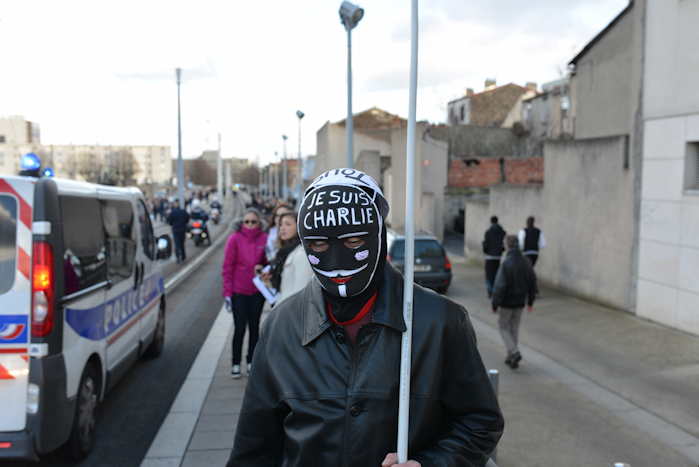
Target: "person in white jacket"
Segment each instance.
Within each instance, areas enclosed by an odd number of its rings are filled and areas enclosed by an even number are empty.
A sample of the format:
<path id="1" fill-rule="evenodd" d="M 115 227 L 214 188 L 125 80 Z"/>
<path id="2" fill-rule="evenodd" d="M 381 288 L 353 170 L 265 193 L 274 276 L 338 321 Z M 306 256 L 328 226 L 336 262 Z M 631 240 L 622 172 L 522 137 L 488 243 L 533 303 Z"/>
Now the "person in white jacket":
<path id="1" fill-rule="evenodd" d="M 295 212 L 284 212 L 279 216 L 278 249 L 272 267 L 270 280 L 272 285 L 278 292 L 274 306 L 304 288 L 313 276 L 312 270 L 300 241 L 297 230 L 297 216 Z"/>

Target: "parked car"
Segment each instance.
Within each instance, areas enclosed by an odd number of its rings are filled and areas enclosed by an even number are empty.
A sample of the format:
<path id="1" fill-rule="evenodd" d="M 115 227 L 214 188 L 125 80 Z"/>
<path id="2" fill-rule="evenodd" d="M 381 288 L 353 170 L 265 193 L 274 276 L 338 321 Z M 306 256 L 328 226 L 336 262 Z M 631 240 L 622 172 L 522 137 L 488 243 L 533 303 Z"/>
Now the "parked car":
<path id="1" fill-rule="evenodd" d="M 419 233 L 415 235 L 415 250 L 414 281 L 420 285 L 434 290 L 442 294 L 446 293 L 450 285 L 452 277 L 452 267 L 443 247 L 437 238 L 429 234 Z M 401 233 L 389 230 L 387 233 L 388 259 L 391 264 L 403 273 L 404 267 L 405 245 L 405 236 Z"/>
<path id="2" fill-rule="evenodd" d="M 171 256 L 171 246 L 167 236 L 156 238 L 142 192 L 135 188 L 118 188 L 50 178 L 0 176 L 0 465 L 7 459 L 38 460 L 40 456 L 64 445 L 72 458 L 81 459 L 87 456 L 94 445 L 97 410 L 105 395 L 138 357 L 154 358 L 162 353 L 165 336 L 165 289 L 159 261 Z"/>

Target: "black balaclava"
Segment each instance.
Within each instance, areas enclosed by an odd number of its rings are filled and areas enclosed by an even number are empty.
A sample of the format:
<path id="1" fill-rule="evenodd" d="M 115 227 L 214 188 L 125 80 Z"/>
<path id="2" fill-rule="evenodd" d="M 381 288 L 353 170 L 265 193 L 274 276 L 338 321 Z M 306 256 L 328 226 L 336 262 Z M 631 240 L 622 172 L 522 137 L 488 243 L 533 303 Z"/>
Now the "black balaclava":
<path id="1" fill-rule="evenodd" d="M 386 232 L 384 221 L 388 211 L 388 204 L 376 182 L 365 173 L 352 169 L 334 169 L 317 177 L 307 189 L 299 210 L 298 223 L 299 235 L 312 268 L 322 286 L 325 299 L 331 304 L 333 314 L 339 322 L 350 321 L 377 290 L 382 277 L 386 259 Z M 356 248 L 350 248 L 345 243 L 348 238 L 360 237 L 365 244 Z M 315 251 L 311 245 L 314 240 L 327 242 L 327 250 Z"/>

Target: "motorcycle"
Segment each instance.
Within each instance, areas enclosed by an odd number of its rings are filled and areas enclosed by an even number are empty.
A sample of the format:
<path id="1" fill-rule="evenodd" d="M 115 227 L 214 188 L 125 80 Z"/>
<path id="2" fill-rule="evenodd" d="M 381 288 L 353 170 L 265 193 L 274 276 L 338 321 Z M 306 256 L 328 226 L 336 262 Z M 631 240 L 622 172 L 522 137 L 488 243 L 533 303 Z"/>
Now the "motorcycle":
<path id="1" fill-rule="evenodd" d="M 211 239 L 205 221 L 197 219 L 190 221 L 189 236 L 194 242 L 197 247 L 202 245 L 202 243 L 207 242 L 207 245 L 211 245 Z"/>
<path id="2" fill-rule="evenodd" d="M 215 223 L 217 226 L 221 219 L 221 214 L 219 209 L 217 208 L 212 208 L 211 211 L 211 220 Z"/>

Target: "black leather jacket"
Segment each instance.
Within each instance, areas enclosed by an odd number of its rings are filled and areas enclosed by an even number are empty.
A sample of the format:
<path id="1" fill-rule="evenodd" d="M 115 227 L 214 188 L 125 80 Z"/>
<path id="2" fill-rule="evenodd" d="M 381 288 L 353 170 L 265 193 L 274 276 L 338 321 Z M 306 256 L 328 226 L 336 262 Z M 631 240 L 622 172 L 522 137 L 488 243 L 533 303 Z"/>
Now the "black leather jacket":
<path id="1" fill-rule="evenodd" d="M 510 308 L 523 308 L 526 302 L 529 306 L 533 305 L 536 295 L 538 292 L 536 275 L 528 259 L 524 257 L 519 249 L 516 248 L 508 250 L 506 257 L 500 266 L 497 273 L 493 289 L 492 304 L 494 309 L 500 306 Z"/>
<path id="2" fill-rule="evenodd" d="M 331 465 L 341 467 L 379 467 L 387 453 L 395 452 L 397 443 L 398 399 L 401 335 L 405 328 L 402 312 L 403 277 L 387 263 L 371 322 L 359 331 L 355 346 L 350 343 L 343 328 L 334 326 L 327 318 L 320 286 L 316 278 L 304 289 L 281 303 L 266 321 L 254 355 L 254 370 L 247 386 L 228 467 L 267 466 L 306 467 Z M 455 302 L 415 285 L 412 351 L 412 373 L 409 438 L 410 458 L 421 462 L 423 467 L 483 466 L 502 434 L 504 421 L 477 348 L 475 335 L 466 311 Z"/>

